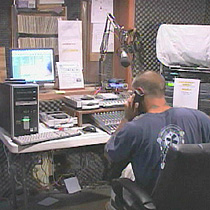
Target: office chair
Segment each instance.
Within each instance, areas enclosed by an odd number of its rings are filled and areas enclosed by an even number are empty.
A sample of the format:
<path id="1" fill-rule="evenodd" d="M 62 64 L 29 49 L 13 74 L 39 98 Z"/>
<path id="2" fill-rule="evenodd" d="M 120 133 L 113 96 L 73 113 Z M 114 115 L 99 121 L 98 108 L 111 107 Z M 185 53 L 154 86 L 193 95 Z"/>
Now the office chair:
<path id="1" fill-rule="evenodd" d="M 116 195 L 115 201 L 111 202 L 113 207 L 118 210 L 210 210 L 210 142 L 205 144 L 184 144 L 174 145 L 170 147 L 167 154 L 165 168 L 161 172 L 156 184 L 151 195 L 150 195 L 142 189 L 134 182 L 125 178 L 121 178 L 112 180 L 112 188 Z M 129 192 L 129 201 L 122 195 L 125 191 Z"/>

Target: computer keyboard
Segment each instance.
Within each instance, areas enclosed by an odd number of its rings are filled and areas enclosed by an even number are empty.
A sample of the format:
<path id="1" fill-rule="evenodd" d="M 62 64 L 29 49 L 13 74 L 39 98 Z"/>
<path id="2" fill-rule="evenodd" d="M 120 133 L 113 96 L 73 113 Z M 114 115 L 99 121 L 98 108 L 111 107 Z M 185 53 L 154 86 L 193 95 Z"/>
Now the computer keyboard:
<path id="1" fill-rule="evenodd" d="M 49 132 L 39 133 L 29 135 L 25 135 L 16 137 L 13 137 L 13 141 L 19 145 L 28 145 L 42 142 L 47 141 L 53 140 L 62 139 L 70 137 L 77 136 L 81 135 L 81 132 L 77 130 L 67 129 L 69 130 L 58 130 Z"/>

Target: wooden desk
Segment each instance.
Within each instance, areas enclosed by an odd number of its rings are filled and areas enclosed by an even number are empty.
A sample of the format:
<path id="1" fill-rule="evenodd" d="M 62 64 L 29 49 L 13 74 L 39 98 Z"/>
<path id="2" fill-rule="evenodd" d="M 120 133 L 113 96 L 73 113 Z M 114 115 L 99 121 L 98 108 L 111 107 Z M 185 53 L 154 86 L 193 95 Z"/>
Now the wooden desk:
<path id="1" fill-rule="evenodd" d="M 87 110 L 76 109 L 72 107 L 64 105 L 63 108 L 64 111 L 70 115 L 76 117 L 78 117 L 78 126 L 82 126 L 83 122 L 83 115 L 91 114 L 96 113 L 105 112 L 118 111 L 122 111 L 124 110 L 124 106 L 108 108 L 103 108 Z"/>

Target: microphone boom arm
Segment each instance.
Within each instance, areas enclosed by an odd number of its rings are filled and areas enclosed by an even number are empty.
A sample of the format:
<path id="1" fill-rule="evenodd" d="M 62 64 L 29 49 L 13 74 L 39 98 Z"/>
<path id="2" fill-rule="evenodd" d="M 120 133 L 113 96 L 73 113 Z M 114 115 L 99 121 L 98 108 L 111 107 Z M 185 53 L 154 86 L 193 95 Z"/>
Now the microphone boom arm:
<path id="1" fill-rule="evenodd" d="M 107 53 L 108 49 L 109 37 L 111 30 L 111 26 L 118 32 L 119 36 L 119 40 L 122 50 L 122 51 L 127 51 L 132 52 L 128 50 L 130 46 L 129 39 L 131 37 L 133 37 L 133 32 L 135 32 L 135 30 L 134 29 L 130 30 L 124 30 L 124 26 L 120 26 L 115 19 L 115 17 L 110 13 L 108 13 L 107 16 L 104 30 L 102 40 L 100 47 L 99 69 L 99 81 L 101 86 L 103 82 L 102 80 L 103 68 L 103 62 Z M 127 53 L 125 57 L 125 54 L 126 52 L 123 54 L 121 54 L 121 59 L 124 67 L 126 67 L 131 64 L 129 63 L 128 62 L 127 57 Z"/>
<path id="2" fill-rule="evenodd" d="M 108 45 L 109 37 L 111 30 L 111 24 L 115 30 L 116 29 L 120 34 L 121 32 L 122 31 L 124 27 L 119 25 L 116 21 L 114 16 L 109 13 L 108 12 L 103 35 L 103 36 L 100 48 L 100 54 L 104 56 L 107 53 L 108 49 Z"/>

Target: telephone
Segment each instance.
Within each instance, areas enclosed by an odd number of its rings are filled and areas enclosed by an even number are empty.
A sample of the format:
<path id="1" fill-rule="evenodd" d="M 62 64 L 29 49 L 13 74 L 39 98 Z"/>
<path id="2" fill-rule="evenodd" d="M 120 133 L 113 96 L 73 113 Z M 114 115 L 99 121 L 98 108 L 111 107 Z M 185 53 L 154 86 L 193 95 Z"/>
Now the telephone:
<path id="1" fill-rule="evenodd" d="M 145 112 L 144 109 L 143 100 L 144 102 L 144 94 L 139 93 L 136 89 L 134 92 L 134 94 L 135 94 L 133 102 L 133 108 L 135 104 L 135 103 L 139 103 L 138 110 L 138 115 L 143 114 Z"/>

